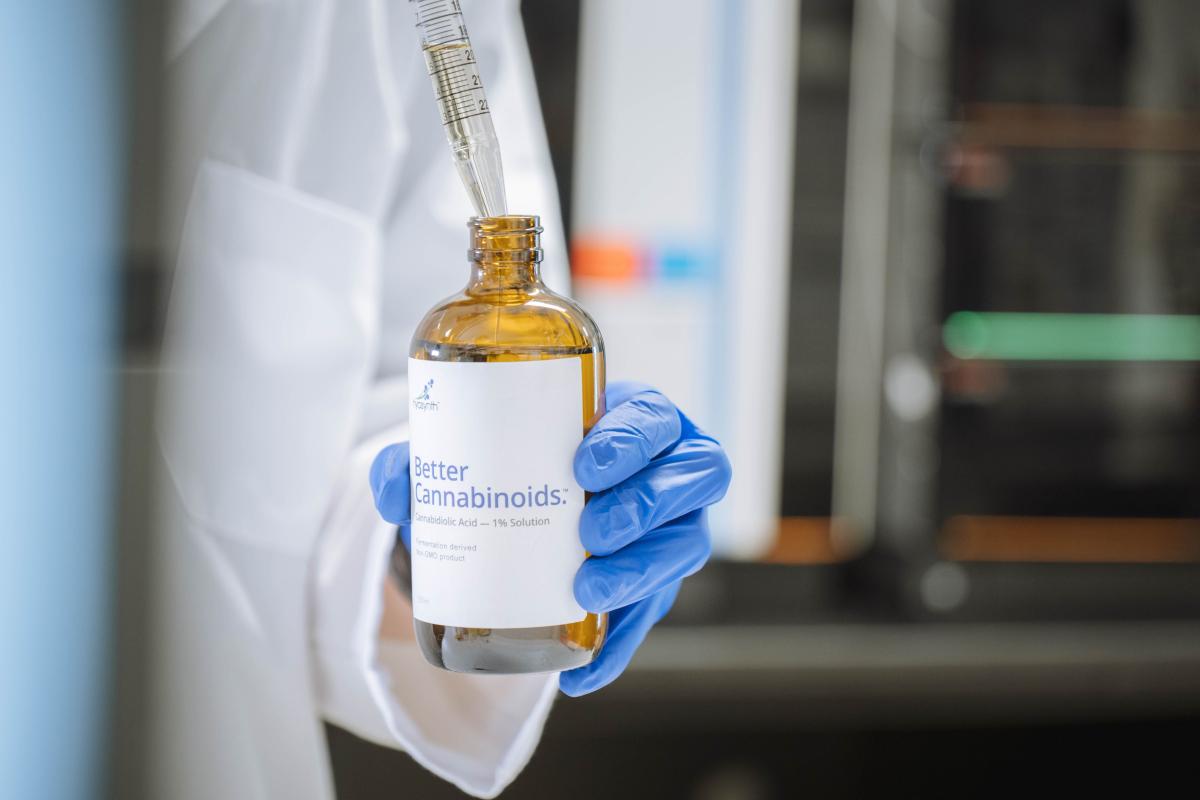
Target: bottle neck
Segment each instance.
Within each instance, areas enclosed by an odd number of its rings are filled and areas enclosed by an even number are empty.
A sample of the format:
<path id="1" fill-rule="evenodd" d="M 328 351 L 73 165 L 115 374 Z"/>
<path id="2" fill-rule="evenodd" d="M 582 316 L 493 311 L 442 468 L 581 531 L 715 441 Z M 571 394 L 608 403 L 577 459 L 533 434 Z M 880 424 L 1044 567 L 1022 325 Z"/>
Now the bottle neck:
<path id="1" fill-rule="evenodd" d="M 496 217 L 478 217 L 470 219 L 471 247 L 469 254 L 472 265 L 471 277 L 467 289 L 468 293 L 531 288 L 541 284 L 540 263 L 543 255 L 540 245 L 541 228 L 538 217 L 530 215 L 507 215 Z"/>
<path id="2" fill-rule="evenodd" d="M 504 258 L 472 259 L 472 266 L 468 289 L 501 289 L 530 287 L 542 284 L 539 262 L 519 259 L 509 259 L 506 253 Z"/>

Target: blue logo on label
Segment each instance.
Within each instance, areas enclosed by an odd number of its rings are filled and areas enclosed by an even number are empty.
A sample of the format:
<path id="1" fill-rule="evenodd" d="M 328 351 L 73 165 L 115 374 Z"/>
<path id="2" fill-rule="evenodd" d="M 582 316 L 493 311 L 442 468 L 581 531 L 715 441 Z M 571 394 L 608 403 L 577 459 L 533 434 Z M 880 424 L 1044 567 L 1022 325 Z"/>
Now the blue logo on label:
<path id="1" fill-rule="evenodd" d="M 420 410 L 431 411 L 436 411 L 438 408 L 438 403 L 430 398 L 430 393 L 435 381 L 431 378 L 425 385 L 422 391 L 414 398 L 413 403 L 414 407 Z"/>

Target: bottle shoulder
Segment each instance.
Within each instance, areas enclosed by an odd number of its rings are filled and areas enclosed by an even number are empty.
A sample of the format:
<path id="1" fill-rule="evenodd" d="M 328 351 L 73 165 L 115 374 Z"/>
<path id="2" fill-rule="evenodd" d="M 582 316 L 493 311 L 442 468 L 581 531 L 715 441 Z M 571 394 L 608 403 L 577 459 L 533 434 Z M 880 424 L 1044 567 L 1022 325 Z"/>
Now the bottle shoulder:
<path id="1" fill-rule="evenodd" d="M 410 349 L 413 356 L 427 352 L 431 345 L 469 346 L 473 349 L 565 350 L 603 352 L 603 340 L 595 321 L 574 301 L 540 285 L 518 290 L 460 292 L 436 304 L 425 316 L 415 330 Z"/>

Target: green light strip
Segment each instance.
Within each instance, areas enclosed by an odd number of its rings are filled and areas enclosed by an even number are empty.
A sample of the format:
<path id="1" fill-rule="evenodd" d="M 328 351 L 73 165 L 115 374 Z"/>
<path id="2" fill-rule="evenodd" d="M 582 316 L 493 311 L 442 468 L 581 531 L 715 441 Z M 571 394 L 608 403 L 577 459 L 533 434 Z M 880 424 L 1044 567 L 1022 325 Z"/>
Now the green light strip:
<path id="1" fill-rule="evenodd" d="M 972 312 L 951 313 L 943 327 L 943 341 L 947 350 L 957 358 L 1026 361 L 1056 360 L 1070 361 L 1200 361 L 1200 316 L 1177 315 Z"/>

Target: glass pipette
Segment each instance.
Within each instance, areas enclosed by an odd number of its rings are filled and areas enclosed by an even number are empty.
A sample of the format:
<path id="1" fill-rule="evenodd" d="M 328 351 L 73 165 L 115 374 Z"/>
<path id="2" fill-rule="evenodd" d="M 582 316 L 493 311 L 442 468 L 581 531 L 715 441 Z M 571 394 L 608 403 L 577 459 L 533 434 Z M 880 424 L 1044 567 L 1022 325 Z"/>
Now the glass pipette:
<path id="1" fill-rule="evenodd" d="M 500 151 L 474 53 L 462 15 L 459 0 L 408 0 L 414 8 L 424 56 L 456 167 L 478 214 L 482 216 L 498 216 L 507 213 L 504 182 Z"/>

